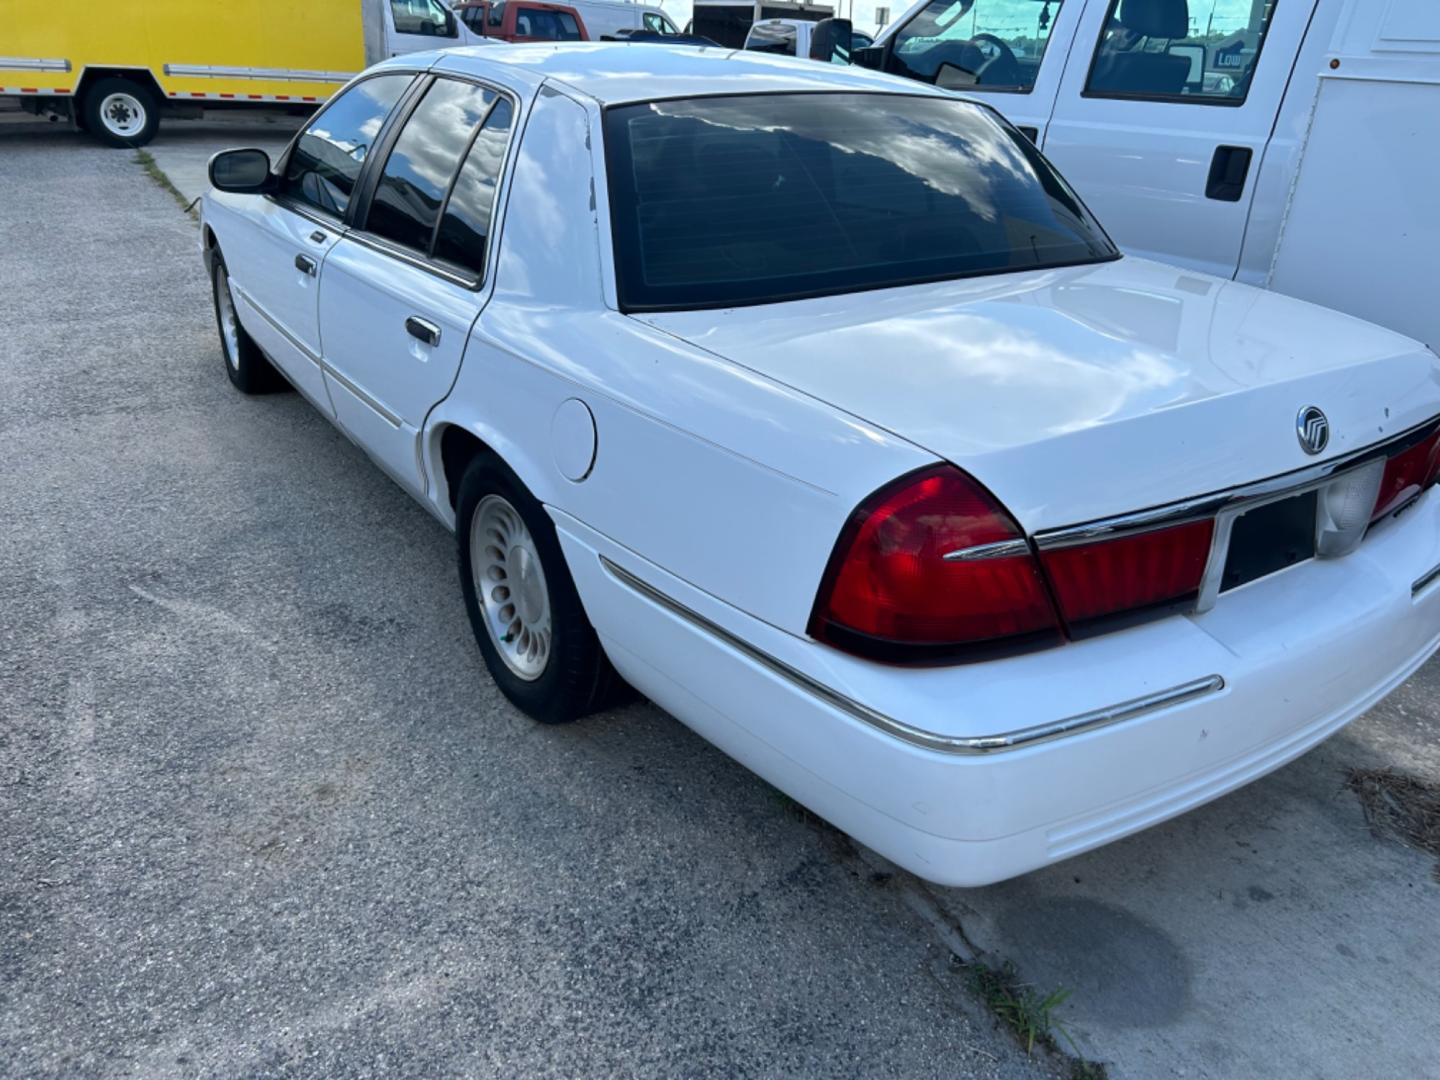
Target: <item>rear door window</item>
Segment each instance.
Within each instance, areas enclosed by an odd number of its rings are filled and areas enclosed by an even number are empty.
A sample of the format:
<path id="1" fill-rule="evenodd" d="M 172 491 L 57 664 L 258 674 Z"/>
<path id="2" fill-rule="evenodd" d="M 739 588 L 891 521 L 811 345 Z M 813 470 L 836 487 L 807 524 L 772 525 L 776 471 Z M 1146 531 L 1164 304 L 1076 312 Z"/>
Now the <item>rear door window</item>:
<path id="1" fill-rule="evenodd" d="M 485 36 L 485 13 L 486 9 L 482 6 L 473 6 L 460 9 L 460 16 L 465 25 L 478 34 Z"/>
<path id="2" fill-rule="evenodd" d="M 448 79 L 436 79 L 405 123 L 387 159 L 372 198 L 365 226 L 368 231 L 423 254 L 428 254 L 444 199 L 475 131 L 497 97 L 496 92 L 474 84 Z"/>
<path id="3" fill-rule="evenodd" d="M 888 68 L 893 73 L 950 89 L 969 88 L 1027 93 L 1033 90 L 1048 43 L 1051 29 L 1063 3 L 1059 0 L 933 0 L 895 33 Z"/>
<path id="4" fill-rule="evenodd" d="M 1181 0 L 1110 0 L 1110 5 L 1085 86 L 1086 95 L 1200 103 L 1238 105 L 1246 100 L 1277 0 L 1202 0 L 1188 4 Z"/>
<path id="5" fill-rule="evenodd" d="M 381 75 L 361 81 L 339 95 L 304 128 L 288 158 L 280 186 L 280 194 L 337 218 L 343 217 L 368 154 L 393 107 L 412 82 L 413 74 Z"/>
<path id="6" fill-rule="evenodd" d="M 537 8 L 522 7 L 517 10 L 515 29 L 516 36 L 546 40 L 575 41 L 581 40 L 578 24 L 574 16 L 569 13 Z"/>
<path id="7" fill-rule="evenodd" d="M 502 97 L 497 101 L 469 150 L 445 206 L 436 237 L 433 254 L 437 260 L 483 277 L 485 272 L 488 240 L 492 230 L 495 200 L 513 124 L 513 107 L 510 100 Z"/>

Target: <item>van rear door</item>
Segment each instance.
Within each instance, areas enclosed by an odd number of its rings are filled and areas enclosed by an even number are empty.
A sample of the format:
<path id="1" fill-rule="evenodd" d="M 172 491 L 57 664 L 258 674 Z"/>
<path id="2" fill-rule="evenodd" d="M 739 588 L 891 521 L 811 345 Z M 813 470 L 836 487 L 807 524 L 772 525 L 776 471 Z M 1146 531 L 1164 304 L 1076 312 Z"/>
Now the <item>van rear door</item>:
<path id="1" fill-rule="evenodd" d="M 1257 175 L 1304 34 L 1314 12 L 1314 0 L 1144 0 L 1091 0 L 1083 13 L 1042 148 L 1124 250 L 1229 278 L 1236 274 Z"/>

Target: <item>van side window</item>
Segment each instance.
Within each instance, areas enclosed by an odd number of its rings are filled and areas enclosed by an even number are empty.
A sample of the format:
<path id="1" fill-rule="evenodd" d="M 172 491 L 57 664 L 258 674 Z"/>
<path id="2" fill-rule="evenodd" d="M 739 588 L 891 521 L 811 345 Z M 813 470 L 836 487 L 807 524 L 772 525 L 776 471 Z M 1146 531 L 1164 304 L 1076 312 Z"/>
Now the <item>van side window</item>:
<path id="1" fill-rule="evenodd" d="M 1228 105 L 1244 103 L 1277 0 L 1145 0 L 1112 0 L 1087 80 L 1086 95 Z"/>
<path id="2" fill-rule="evenodd" d="M 465 269 L 483 278 L 486 267 L 487 242 L 491 229 L 496 192 L 504 163 L 513 117 L 513 108 L 509 99 L 499 98 L 471 147 L 450 194 L 437 232 L 433 254 L 436 259 Z"/>
<path id="3" fill-rule="evenodd" d="M 405 123 L 384 166 L 372 198 L 365 226 L 365 230 L 428 256 L 443 201 L 474 133 L 497 96 L 495 92 L 467 82 L 438 78 Z"/>
<path id="4" fill-rule="evenodd" d="M 573 15 L 567 12 L 521 6 L 516 15 L 515 36 L 547 40 L 574 41 L 581 40 L 578 23 Z"/>
<path id="5" fill-rule="evenodd" d="M 646 11 L 643 15 L 643 23 L 646 30 L 661 34 L 672 34 L 676 32 L 673 27 L 669 25 L 667 20 L 660 14 Z"/>
<path id="6" fill-rule="evenodd" d="M 1033 89 L 1049 39 L 1049 32 L 1062 6 L 1062 0 L 1046 0 L 1042 3 L 1007 0 L 933 0 L 896 32 L 886 68 L 892 73 L 949 89 L 969 88 L 1028 93 Z"/>
<path id="7" fill-rule="evenodd" d="M 389 0 L 396 33 L 453 38 L 459 35 L 447 10 L 438 0 Z"/>
<path id="8" fill-rule="evenodd" d="M 392 108 L 412 82 L 411 74 L 381 75 L 361 81 L 339 95 L 303 129 L 287 160 L 278 193 L 336 217 L 343 217 L 367 155 Z"/>

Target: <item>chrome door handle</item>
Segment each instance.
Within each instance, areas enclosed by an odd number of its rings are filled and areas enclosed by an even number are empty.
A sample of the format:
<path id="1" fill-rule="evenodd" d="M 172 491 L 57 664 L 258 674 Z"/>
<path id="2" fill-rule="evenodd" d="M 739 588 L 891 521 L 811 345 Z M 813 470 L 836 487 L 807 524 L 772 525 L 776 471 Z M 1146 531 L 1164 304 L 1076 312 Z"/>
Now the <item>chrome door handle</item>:
<path id="1" fill-rule="evenodd" d="M 296 269 L 312 277 L 316 275 L 317 265 L 316 261 L 312 258 L 303 254 L 297 254 L 294 260 L 294 264 Z"/>
<path id="2" fill-rule="evenodd" d="M 405 329 L 412 336 L 432 347 L 438 346 L 441 338 L 441 330 L 439 326 L 427 320 L 414 316 L 409 316 L 405 322 Z"/>

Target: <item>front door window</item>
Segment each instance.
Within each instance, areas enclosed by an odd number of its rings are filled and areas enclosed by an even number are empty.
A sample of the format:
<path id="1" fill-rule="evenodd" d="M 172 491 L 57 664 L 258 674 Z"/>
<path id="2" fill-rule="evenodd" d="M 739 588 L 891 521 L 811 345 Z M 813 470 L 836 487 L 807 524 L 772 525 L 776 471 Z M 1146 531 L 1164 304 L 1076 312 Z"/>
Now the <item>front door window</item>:
<path id="1" fill-rule="evenodd" d="M 933 0 L 896 33 L 888 68 L 894 73 L 950 89 L 980 89 L 1028 93 L 1034 86 L 1052 28 L 1063 0 Z"/>

